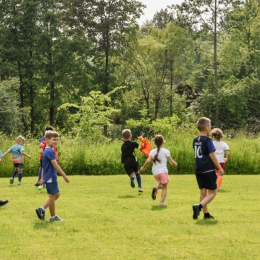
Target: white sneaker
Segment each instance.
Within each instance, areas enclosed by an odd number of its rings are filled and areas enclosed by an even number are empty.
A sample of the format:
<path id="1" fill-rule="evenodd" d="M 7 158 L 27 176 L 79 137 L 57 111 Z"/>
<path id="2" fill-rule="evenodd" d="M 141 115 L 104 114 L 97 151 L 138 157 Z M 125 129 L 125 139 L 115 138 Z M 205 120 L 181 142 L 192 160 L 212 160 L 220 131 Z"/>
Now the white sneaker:
<path id="1" fill-rule="evenodd" d="M 138 191 L 140 192 L 144 192 L 143 191 L 142 187 L 138 187 Z"/>
<path id="2" fill-rule="evenodd" d="M 21 183 L 22 182 L 18 181 L 18 185 L 21 185 Z"/>

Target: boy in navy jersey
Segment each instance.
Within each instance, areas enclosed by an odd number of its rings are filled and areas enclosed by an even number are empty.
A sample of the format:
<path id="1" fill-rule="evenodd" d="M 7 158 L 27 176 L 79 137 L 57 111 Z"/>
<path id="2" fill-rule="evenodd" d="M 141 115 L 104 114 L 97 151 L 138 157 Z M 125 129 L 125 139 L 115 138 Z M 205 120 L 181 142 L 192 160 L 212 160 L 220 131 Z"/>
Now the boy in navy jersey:
<path id="1" fill-rule="evenodd" d="M 195 172 L 198 185 L 200 189 L 200 204 L 193 205 L 193 219 L 197 219 L 200 213 L 201 209 L 203 209 L 204 215 L 204 219 L 213 219 L 214 217 L 210 215 L 208 211 L 207 204 L 216 197 L 217 186 L 216 182 L 217 180 L 215 170 L 215 166 L 219 169 L 219 174 L 223 175 L 224 172 L 217 159 L 215 155 L 215 148 L 213 144 L 213 141 L 209 138 L 211 130 L 211 120 L 205 117 L 203 117 L 198 120 L 196 124 L 197 128 L 200 132 L 198 137 L 194 138 L 193 142 L 193 146 L 195 154 L 196 165 L 195 166 Z"/>

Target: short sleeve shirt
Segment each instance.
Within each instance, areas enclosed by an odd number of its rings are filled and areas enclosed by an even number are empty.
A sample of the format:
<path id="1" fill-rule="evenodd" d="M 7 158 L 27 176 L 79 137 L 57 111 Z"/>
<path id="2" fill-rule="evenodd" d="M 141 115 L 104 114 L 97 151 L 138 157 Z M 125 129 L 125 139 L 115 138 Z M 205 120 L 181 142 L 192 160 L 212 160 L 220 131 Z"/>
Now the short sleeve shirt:
<path id="1" fill-rule="evenodd" d="M 129 160 L 137 160 L 135 159 L 134 150 L 139 147 L 139 144 L 136 142 L 128 140 L 129 141 L 125 141 L 122 146 L 121 149 L 122 162 L 125 162 Z"/>
<path id="2" fill-rule="evenodd" d="M 196 163 L 195 168 L 195 172 L 198 173 L 204 173 L 212 171 L 215 171 L 215 167 L 209 155 L 210 153 L 215 152 L 215 148 L 213 144 L 213 142 L 209 137 L 205 136 L 199 136 L 195 138 L 194 137 L 193 144 L 194 151 Z"/>
<path id="3" fill-rule="evenodd" d="M 215 150 L 215 154 L 219 163 L 225 163 L 225 151 L 229 151 L 230 150 L 228 145 L 225 142 L 221 141 L 213 141 L 213 143 L 215 147 L 216 151 Z"/>
<path id="4" fill-rule="evenodd" d="M 7 151 L 12 153 L 12 161 L 15 163 L 23 163 L 23 159 L 21 153 L 22 152 L 24 151 L 24 147 L 21 145 L 15 144 L 17 145 L 14 145 L 8 149 L 9 150 Z"/>
<path id="5" fill-rule="evenodd" d="M 167 162 L 169 156 L 170 158 L 170 151 L 164 148 L 160 148 L 158 155 L 158 160 L 159 158 L 160 162 L 156 161 L 156 163 L 153 163 L 152 170 L 153 175 L 155 176 L 161 173 L 168 173 Z M 157 152 L 157 148 L 151 151 L 149 155 L 150 155 L 153 159 Z"/>
<path id="6" fill-rule="evenodd" d="M 46 147 L 43 154 L 42 163 L 43 168 L 44 172 L 44 182 L 46 183 L 50 183 L 57 182 L 57 174 L 56 170 L 53 166 L 51 162 L 52 160 L 56 160 L 55 153 L 53 149 L 49 147 Z"/>

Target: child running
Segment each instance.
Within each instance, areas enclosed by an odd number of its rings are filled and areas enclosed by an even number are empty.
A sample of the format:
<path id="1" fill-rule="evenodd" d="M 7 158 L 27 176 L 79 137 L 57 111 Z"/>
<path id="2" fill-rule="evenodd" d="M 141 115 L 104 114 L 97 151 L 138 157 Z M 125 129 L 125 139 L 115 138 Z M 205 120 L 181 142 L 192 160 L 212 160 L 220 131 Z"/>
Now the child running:
<path id="1" fill-rule="evenodd" d="M 49 206 L 50 213 L 50 217 L 51 215 L 50 221 L 63 221 L 56 215 L 55 206 L 55 202 L 60 196 L 57 179 L 57 172 L 62 175 L 65 181 L 69 182 L 68 178 L 61 168 L 57 163 L 55 153 L 53 149 L 57 145 L 59 136 L 57 132 L 51 131 L 46 131 L 45 136 L 46 143 L 47 145 L 44 151 L 42 160 L 43 172 L 43 176 L 41 177 L 40 184 L 43 184 L 43 181 L 46 185 L 47 192 L 49 195 L 49 197 L 43 205 L 43 206 L 36 209 L 36 212 L 39 219 L 44 220 L 45 218 L 45 211 Z"/>
<path id="2" fill-rule="evenodd" d="M 177 163 L 171 158 L 170 151 L 162 147 L 164 145 L 165 141 L 163 136 L 161 135 L 156 135 L 154 139 L 154 142 L 157 148 L 153 149 L 150 153 L 148 158 L 144 164 L 143 167 L 141 167 L 140 171 L 144 171 L 151 161 L 153 161 L 152 172 L 154 176 L 154 177 L 158 183 L 158 185 L 153 188 L 152 191 L 152 197 L 154 201 L 158 192 L 158 189 L 162 189 L 161 200 L 159 204 L 159 206 L 165 206 L 165 200 L 167 193 L 167 185 L 170 180 L 169 180 L 167 164 L 168 159 L 169 163 L 175 167 L 177 167 Z"/>
<path id="3" fill-rule="evenodd" d="M 23 173 L 24 161 L 23 156 L 28 156 L 26 157 L 31 158 L 31 156 L 25 153 L 23 145 L 24 145 L 25 139 L 23 136 L 19 135 L 17 138 L 17 143 L 11 147 L 3 154 L 2 158 L 7 155 L 7 154 L 12 153 L 12 161 L 14 165 L 15 169 L 12 174 L 11 178 L 10 179 L 10 184 L 13 184 L 16 174 L 18 173 L 18 185 L 22 185 L 21 184 Z"/>
<path id="4" fill-rule="evenodd" d="M 197 181 L 200 191 L 200 203 L 192 205 L 193 213 L 193 219 L 197 219 L 200 213 L 201 209 L 203 209 L 204 215 L 204 219 L 215 219 L 208 211 L 207 205 L 213 200 L 216 195 L 216 191 L 217 187 L 216 182 L 216 176 L 215 167 L 217 167 L 220 175 L 225 174 L 219 163 L 215 155 L 215 148 L 213 144 L 213 141 L 209 138 L 211 130 L 211 120 L 205 117 L 200 117 L 196 124 L 199 131 L 199 136 L 193 139 L 193 146 L 194 150 L 196 163 L 195 168 L 195 172 Z"/>
<path id="5" fill-rule="evenodd" d="M 121 160 L 124 165 L 124 168 L 126 172 L 130 178 L 130 184 L 133 189 L 135 186 L 135 177 L 137 180 L 138 186 L 138 190 L 139 192 L 143 192 L 141 181 L 141 176 L 139 172 L 139 167 L 138 163 L 134 154 L 134 150 L 140 146 L 137 142 L 131 141 L 132 137 L 131 131 L 128 129 L 124 129 L 122 132 L 122 136 L 124 140 L 124 142 L 121 148 Z"/>
<path id="6" fill-rule="evenodd" d="M 211 132 L 211 134 L 214 140 L 212 140 L 216 150 L 215 153 L 217 159 L 223 170 L 225 170 L 225 166 L 228 161 L 230 157 L 230 151 L 229 146 L 225 142 L 221 140 L 223 136 L 223 134 L 222 130 L 218 128 L 214 128 Z M 219 190 L 221 186 L 223 180 L 223 176 L 219 174 L 218 170 L 216 167 L 217 181 L 217 189 Z M 225 155 L 226 153 L 226 157 L 225 159 Z"/>

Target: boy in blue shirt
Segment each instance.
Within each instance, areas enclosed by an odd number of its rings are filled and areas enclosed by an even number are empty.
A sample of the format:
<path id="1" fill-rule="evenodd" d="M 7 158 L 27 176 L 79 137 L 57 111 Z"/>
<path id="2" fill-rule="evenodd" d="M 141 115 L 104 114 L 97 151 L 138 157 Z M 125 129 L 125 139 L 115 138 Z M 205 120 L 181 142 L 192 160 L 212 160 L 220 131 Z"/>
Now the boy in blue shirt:
<path id="1" fill-rule="evenodd" d="M 51 131 L 46 131 L 45 136 L 46 143 L 47 145 L 44 151 L 42 161 L 43 173 L 41 177 L 40 184 L 45 183 L 47 191 L 49 197 L 43 205 L 43 206 L 36 209 L 36 213 L 39 219 L 44 220 L 45 218 L 45 210 L 49 207 L 51 217 L 49 221 L 63 221 L 56 215 L 55 208 L 55 202 L 60 196 L 57 179 L 57 172 L 62 175 L 65 181 L 69 182 L 68 178 L 61 168 L 57 163 L 55 153 L 53 149 L 57 145 L 59 136 L 57 132 Z"/>
<path id="2" fill-rule="evenodd" d="M 7 154 L 12 153 L 12 161 L 14 165 L 15 169 L 10 179 L 10 184 L 13 184 L 15 175 L 18 173 L 18 185 L 22 184 L 21 183 L 22 177 L 23 172 L 24 162 L 23 156 L 28 156 L 26 157 L 31 158 L 31 156 L 25 153 L 23 145 L 24 145 L 25 139 L 23 136 L 19 135 L 17 138 L 17 143 L 11 147 L 3 154 L 2 158 L 7 155 Z"/>
<path id="3" fill-rule="evenodd" d="M 197 219 L 200 213 L 201 209 L 203 209 L 204 215 L 204 219 L 213 219 L 214 217 L 209 214 L 207 206 L 210 201 L 213 200 L 216 195 L 217 185 L 217 179 L 215 170 L 215 166 L 219 169 L 219 174 L 223 175 L 224 172 L 217 159 L 215 155 L 215 148 L 213 144 L 213 141 L 209 138 L 211 130 L 211 120 L 205 117 L 201 117 L 196 124 L 197 128 L 200 132 L 198 137 L 194 138 L 193 142 L 193 146 L 195 154 L 196 165 L 195 166 L 195 172 L 198 185 L 200 189 L 200 204 L 195 204 L 192 206 L 193 210 L 193 219 Z"/>

